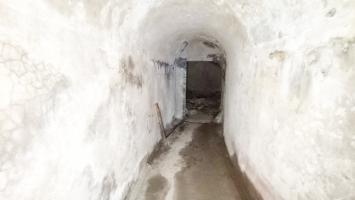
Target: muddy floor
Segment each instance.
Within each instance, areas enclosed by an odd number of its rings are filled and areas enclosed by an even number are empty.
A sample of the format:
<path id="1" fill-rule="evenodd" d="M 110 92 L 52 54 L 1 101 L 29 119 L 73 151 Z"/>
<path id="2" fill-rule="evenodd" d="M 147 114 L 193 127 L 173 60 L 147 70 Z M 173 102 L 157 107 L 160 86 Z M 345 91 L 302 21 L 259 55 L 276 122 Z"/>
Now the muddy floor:
<path id="1" fill-rule="evenodd" d="M 236 178 L 233 167 L 227 152 L 221 132 L 220 125 L 209 123 L 205 124 L 189 123 L 184 123 L 165 142 L 161 144 L 159 149 L 153 153 L 148 162 L 139 179 L 133 188 L 128 200 L 237 200 L 241 199 L 235 182 Z"/>
<path id="2" fill-rule="evenodd" d="M 225 146 L 223 138 L 219 136 L 218 132 L 220 128 L 217 124 L 202 124 L 200 127 L 196 128 L 193 134 L 193 138 L 190 144 L 180 151 L 180 154 L 183 158 L 186 166 L 176 174 L 175 179 L 176 185 L 174 199 L 179 200 L 185 200 L 189 199 L 200 200 L 233 200 L 240 199 L 239 194 L 234 183 L 234 171 Z"/>

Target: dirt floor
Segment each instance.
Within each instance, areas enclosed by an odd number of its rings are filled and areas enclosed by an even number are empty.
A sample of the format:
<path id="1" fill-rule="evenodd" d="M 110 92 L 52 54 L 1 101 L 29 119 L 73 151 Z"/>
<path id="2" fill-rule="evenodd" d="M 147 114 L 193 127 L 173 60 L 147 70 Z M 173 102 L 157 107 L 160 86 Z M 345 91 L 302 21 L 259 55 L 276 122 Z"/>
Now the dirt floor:
<path id="1" fill-rule="evenodd" d="M 139 179 L 132 190 L 129 200 L 237 200 L 241 199 L 237 188 L 235 172 L 227 152 L 221 132 L 221 126 L 213 123 L 195 123 L 185 122 L 162 144 L 158 150 L 153 153 Z"/>

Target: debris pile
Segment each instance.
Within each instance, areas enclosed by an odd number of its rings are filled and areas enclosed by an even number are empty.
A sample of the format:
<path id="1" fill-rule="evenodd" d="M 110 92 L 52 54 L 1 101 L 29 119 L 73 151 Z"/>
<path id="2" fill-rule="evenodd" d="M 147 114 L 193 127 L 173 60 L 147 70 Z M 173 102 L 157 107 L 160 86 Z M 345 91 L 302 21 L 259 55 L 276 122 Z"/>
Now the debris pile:
<path id="1" fill-rule="evenodd" d="M 190 112 L 199 111 L 201 111 L 205 113 L 215 115 L 219 112 L 220 106 L 220 100 L 217 98 L 190 98 L 192 99 L 187 99 L 187 108 L 188 108 Z"/>

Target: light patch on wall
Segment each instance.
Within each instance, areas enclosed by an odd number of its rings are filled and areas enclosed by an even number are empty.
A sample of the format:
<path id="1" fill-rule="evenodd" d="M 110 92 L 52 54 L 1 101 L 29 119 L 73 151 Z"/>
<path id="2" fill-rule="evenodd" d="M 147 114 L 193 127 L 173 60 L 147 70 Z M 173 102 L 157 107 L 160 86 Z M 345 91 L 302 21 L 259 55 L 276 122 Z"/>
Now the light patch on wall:
<path id="1" fill-rule="evenodd" d="M 99 200 L 110 200 L 111 198 L 111 193 L 115 191 L 117 187 L 116 179 L 115 177 L 115 173 L 113 172 L 111 172 L 104 177 L 102 181 L 102 186 L 99 198 Z"/>
<path id="2" fill-rule="evenodd" d="M 44 2 L 47 2 L 54 8 L 62 14 L 69 16 L 73 14 L 73 3 L 75 3 L 71 0 L 47 0 Z"/>
<path id="3" fill-rule="evenodd" d="M 60 13 L 68 17 L 78 13 L 74 13 L 78 11 L 78 6 L 83 6 L 85 11 L 85 14 L 89 23 L 96 25 L 100 25 L 100 17 L 102 13 L 103 9 L 108 2 L 110 0 L 46 0 L 46 3 L 47 2 Z"/>
<path id="4" fill-rule="evenodd" d="M 41 62 L 37 62 L 31 59 L 23 48 L 8 41 L 0 41 L 0 79 L 10 82 L 12 84 L 0 84 L 1 101 L 0 110 L 0 177 L 2 172 L 6 177 L 1 184 L 2 189 L 9 187 L 13 183 L 21 179 L 21 176 L 15 175 L 10 176 L 4 172 L 8 170 L 20 170 L 21 167 L 26 165 L 26 163 L 32 156 L 24 154 L 33 146 L 32 142 L 37 138 L 41 136 L 41 128 L 44 126 L 45 120 L 56 108 L 56 103 L 59 94 L 69 87 L 70 84 L 66 77 L 56 70 L 52 65 Z"/>

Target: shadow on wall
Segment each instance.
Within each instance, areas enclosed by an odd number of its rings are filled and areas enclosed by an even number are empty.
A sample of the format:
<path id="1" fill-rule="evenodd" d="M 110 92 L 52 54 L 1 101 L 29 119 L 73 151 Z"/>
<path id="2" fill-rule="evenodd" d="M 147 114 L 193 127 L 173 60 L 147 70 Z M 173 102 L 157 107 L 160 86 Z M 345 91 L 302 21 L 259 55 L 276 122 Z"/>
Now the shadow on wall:
<path id="1" fill-rule="evenodd" d="M 231 157 L 232 162 L 235 169 L 235 175 L 234 179 L 236 187 L 238 188 L 242 199 L 245 200 L 263 200 L 262 196 L 261 195 L 255 187 L 255 186 L 251 180 L 249 178 L 247 174 L 242 171 L 239 164 L 237 155 L 235 154 L 234 153 Z"/>

